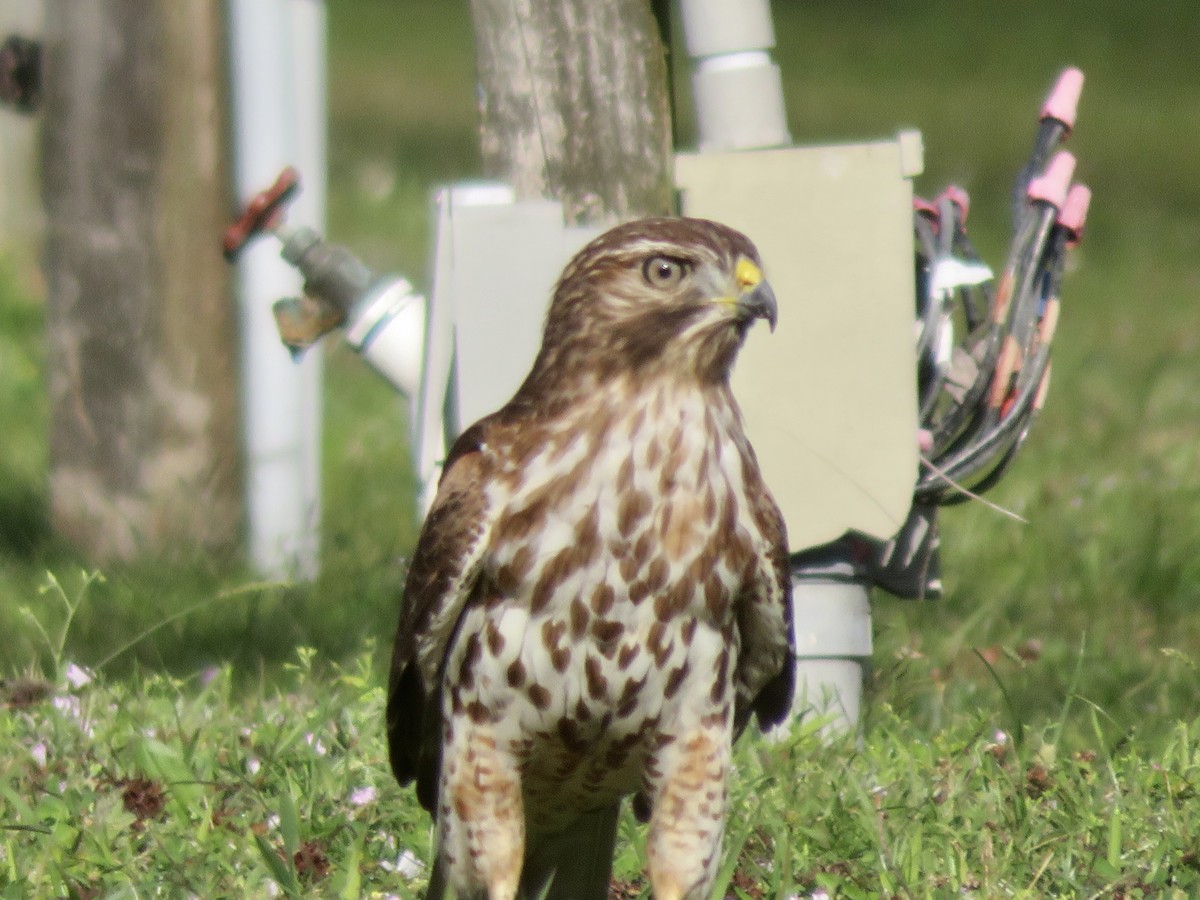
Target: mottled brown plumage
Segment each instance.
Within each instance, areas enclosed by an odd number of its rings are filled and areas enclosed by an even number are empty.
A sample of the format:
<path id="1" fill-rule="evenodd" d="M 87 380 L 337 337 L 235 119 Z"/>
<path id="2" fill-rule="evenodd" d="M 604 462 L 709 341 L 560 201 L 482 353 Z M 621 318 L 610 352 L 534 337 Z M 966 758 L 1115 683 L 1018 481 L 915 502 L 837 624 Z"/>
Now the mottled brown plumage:
<path id="1" fill-rule="evenodd" d="M 557 871 L 551 896 L 606 897 L 616 805 L 633 792 L 649 819 L 648 874 L 657 899 L 705 898 L 715 876 L 725 813 L 731 741 L 754 715 L 767 727 L 784 717 L 791 698 L 790 592 L 783 521 L 760 476 L 727 380 L 734 358 L 754 317 L 775 318 L 775 305 L 753 245 L 739 232 L 701 219 L 648 219 L 613 228 L 583 249 L 566 268 L 553 295 L 541 350 L 526 381 L 506 407 L 469 428 L 453 446 L 409 570 L 391 668 L 387 726 L 393 771 L 403 785 L 415 780 L 421 803 L 438 819 L 439 869 L 434 882 L 446 879 L 463 896 L 510 898 L 535 892 Z"/>

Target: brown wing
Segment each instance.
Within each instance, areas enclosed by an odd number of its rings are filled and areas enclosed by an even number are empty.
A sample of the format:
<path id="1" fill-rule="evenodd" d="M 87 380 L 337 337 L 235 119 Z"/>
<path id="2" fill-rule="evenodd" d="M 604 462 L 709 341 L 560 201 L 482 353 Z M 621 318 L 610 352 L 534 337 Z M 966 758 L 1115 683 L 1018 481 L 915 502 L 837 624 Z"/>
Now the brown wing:
<path id="1" fill-rule="evenodd" d="M 764 545 L 760 548 L 753 582 L 737 601 L 737 620 L 741 643 L 737 673 L 738 703 L 735 712 L 735 735 L 745 726 L 751 713 L 756 714 L 761 728 L 766 730 L 783 721 L 791 708 L 795 676 L 795 650 L 793 628 L 792 595 L 786 528 L 781 512 L 761 480 L 751 452 L 751 465 L 746 468 L 756 476 L 747 480 L 747 498 L 764 539 Z"/>
<path id="2" fill-rule="evenodd" d="M 406 579 L 391 664 L 386 718 L 391 768 L 402 786 L 416 779 L 418 797 L 427 810 L 434 811 L 441 730 L 439 684 L 443 661 L 460 617 L 476 581 L 491 522 L 485 491 L 489 473 L 482 444 L 488 423 L 485 419 L 462 434 L 451 449 L 439 485 L 437 495 L 422 527 Z"/>

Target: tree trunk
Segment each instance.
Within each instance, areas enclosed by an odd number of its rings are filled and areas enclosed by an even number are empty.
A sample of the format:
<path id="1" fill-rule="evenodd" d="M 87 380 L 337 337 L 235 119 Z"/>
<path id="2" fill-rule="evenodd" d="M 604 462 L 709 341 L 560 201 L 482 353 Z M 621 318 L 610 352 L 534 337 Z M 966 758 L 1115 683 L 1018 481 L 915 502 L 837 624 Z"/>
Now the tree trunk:
<path id="1" fill-rule="evenodd" d="M 241 502 L 237 407 L 235 322 L 218 237 L 231 207 L 226 169 L 221 5 L 207 0 L 50 0 L 47 8 L 44 71 L 43 194 L 47 214 L 46 267 L 50 419 L 51 513 L 55 528 L 95 562 L 169 550 L 232 549 L 240 543 Z"/>
<path id="2" fill-rule="evenodd" d="M 670 212 L 672 204 L 671 129 L 665 48 L 649 0 L 471 0 L 480 91 L 482 155 L 486 174 L 514 185 L 519 198 L 554 197 L 562 201 L 569 222 L 594 225 L 612 219 Z"/>
<path id="3" fill-rule="evenodd" d="M 486 174 L 513 185 L 519 199 L 546 197 L 561 199 L 569 224 L 594 225 L 651 214 L 669 214 L 673 205 L 672 135 L 666 57 L 658 22 L 667 6 L 659 0 L 623 0 L 472 0 L 480 94 L 482 155 Z M 520 896 L 564 900 L 600 900 L 608 895 L 620 803 L 588 813 L 561 834 L 525 850 Z M 440 855 L 430 885 L 437 885 L 444 871 Z M 430 898 L 441 897 L 437 887 L 431 887 Z"/>

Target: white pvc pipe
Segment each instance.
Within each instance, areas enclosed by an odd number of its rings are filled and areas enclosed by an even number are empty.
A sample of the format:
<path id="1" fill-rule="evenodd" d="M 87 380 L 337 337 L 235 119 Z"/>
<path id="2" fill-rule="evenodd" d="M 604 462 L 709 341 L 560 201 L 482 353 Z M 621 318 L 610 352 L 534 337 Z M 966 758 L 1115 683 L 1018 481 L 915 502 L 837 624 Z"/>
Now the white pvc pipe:
<path id="1" fill-rule="evenodd" d="M 771 60 L 769 51 L 775 44 L 769 0 L 681 0 L 681 10 L 687 49 L 693 61 L 692 88 L 697 114 L 700 151 L 740 150 L 790 145 L 792 139 L 787 128 L 780 69 Z"/>
<path id="2" fill-rule="evenodd" d="M 405 278 L 395 276 L 359 300 L 345 328 L 345 340 L 387 380 L 408 398 L 410 405 L 410 422 L 415 423 L 415 409 L 422 376 L 426 322 L 426 301 Z"/>
<path id="3" fill-rule="evenodd" d="M 780 70 L 769 57 L 775 41 L 769 0 L 680 0 L 687 51 L 693 62 L 692 83 L 701 152 L 735 151 L 790 146 Z M 864 681 L 872 653 L 869 591 L 865 582 L 821 577 L 806 569 L 793 571 L 793 618 L 796 654 L 792 724 L 814 714 L 824 719 L 823 733 L 832 736 L 858 729 Z M 784 737 L 791 729 L 786 725 L 774 733 Z"/>
<path id="4" fill-rule="evenodd" d="M 873 649 L 869 593 L 866 583 L 813 579 L 793 576 L 794 637 L 796 646 L 796 686 L 792 711 L 797 719 L 813 714 L 825 720 L 824 732 L 831 735 L 853 732 L 858 728 L 863 688 Z"/>
<path id="5" fill-rule="evenodd" d="M 300 277 L 282 260 L 270 242 L 262 241 L 245 248 L 238 267 L 242 336 L 242 369 L 249 556 L 257 572 L 271 578 L 314 578 L 318 569 L 320 499 L 319 460 L 321 357 L 312 350 L 296 364 L 280 342 L 270 308 L 274 300 L 301 292 Z M 324 212 L 324 8 L 318 0 L 229 0 L 235 186 L 242 203 L 273 181 L 286 164 L 298 165 L 305 177 L 305 190 L 288 215 L 290 221 L 321 229 Z"/>

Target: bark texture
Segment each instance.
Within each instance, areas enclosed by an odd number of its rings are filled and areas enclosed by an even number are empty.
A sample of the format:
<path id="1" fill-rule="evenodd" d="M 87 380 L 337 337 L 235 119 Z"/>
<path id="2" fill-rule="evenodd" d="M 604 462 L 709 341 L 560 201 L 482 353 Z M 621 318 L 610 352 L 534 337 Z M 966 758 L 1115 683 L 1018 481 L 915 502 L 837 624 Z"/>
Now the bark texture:
<path id="1" fill-rule="evenodd" d="M 49 0 L 46 19 L 45 108 L 42 154 L 43 197 L 47 215 L 46 253 L 51 513 L 54 527 L 93 561 L 130 559 L 145 552 L 232 549 L 240 543 L 241 497 L 237 422 L 236 335 L 225 266 L 219 252 L 219 234 L 230 209 L 222 102 L 224 90 L 221 5 L 205 0 Z"/>
<path id="2" fill-rule="evenodd" d="M 665 48 L 649 0 L 472 0 L 480 99 L 482 153 L 486 174 L 514 185 L 519 198 L 554 197 L 562 200 L 569 222 L 595 225 L 610 220 L 670 212 L 672 205 L 671 128 Z"/>

